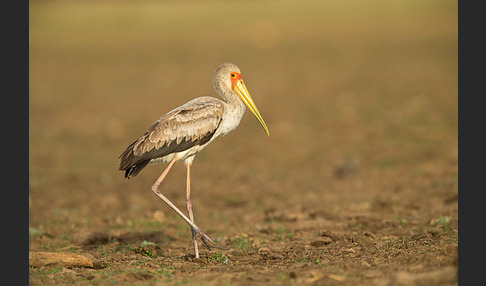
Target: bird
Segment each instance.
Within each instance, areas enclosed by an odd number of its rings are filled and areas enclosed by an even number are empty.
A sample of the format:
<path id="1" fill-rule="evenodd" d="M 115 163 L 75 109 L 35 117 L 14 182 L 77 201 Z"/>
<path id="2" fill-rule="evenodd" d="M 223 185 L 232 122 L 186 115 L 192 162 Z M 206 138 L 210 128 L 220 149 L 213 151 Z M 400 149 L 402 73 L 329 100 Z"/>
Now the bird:
<path id="1" fill-rule="evenodd" d="M 123 171 L 126 179 L 135 178 L 148 164 L 163 163 L 168 163 L 168 165 L 152 186 L 151 190 L 181 217 L 191 228 L 192 238 L 191 243 L 194 247 L 194 258 L 200 258 L 197 238 L 200 238 L 204 245 L 209 251 L 211 248 L 228 249 L 217 244 L 199 227 L 195 224 L 191 194 L 191 167 L 196 154 L 205 148 L 216 138 L 227 134 L 238 126 L 247 108 L 252 112 L 269 137 L 269 130 L 254 102 L 243 80 L 241 72 L 237 65 L 229 62 L 223 62 L 215 71 L 213 79 L 213 87 L 223 100 L 210 96 L 204 96 L 196 98 L 170 111 L 156 120 L 143 135 L 138 138 L 123 151 L 119 157 L 119 171 Z M 182 160 L 186 168 L 186 206 L 189 218 L 167 198 L 159 189 L 161 184 L 174 164 Z"/>

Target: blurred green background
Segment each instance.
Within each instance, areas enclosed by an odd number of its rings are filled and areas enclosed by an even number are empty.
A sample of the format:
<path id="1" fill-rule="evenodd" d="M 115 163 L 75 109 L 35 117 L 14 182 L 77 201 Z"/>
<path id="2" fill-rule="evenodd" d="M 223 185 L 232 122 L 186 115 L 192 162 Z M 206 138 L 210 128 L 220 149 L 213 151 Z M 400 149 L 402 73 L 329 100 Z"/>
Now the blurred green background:
<path id="1" fill-rule="evenodd" d="M 285 1 L 29 1 L 29 191 L 32 205 L 30 221 L 34 226 L 53 216 L 52 209 L 64 210 L 73 215 L 95 215 L 99 211 L 108 216 L 121 210 L 103 203 L 105 198 L 116 197 L 122 209 L 134 204 L 154 209 L 161 208 L 148 189 L 164 167 L 148 167 L 135 180 L 127 182 L 117 170 L 119 154 L 160 116 L 195 97 L 215 94 L 211 85 L 214 71 L 224 60 L 236 63 L 241 69 L 248 88 L 270 130 L 271 136 L 267 137 L 256 120 L 248 113 L 235 131 L 215 141 L 195 158 L 193 172 L 195 186 L 211 198 L 228 192 L 228 184 L 233 195 L 245 196 L 249 189 L 258 191 L 255 196 L 285 196 L 285 192 L 299 192 L 301 201 L 324 199 L 328 201 L 365 196 L 369 190 L 384 191 L 395 180 L 411 180 L 429 167 L 415 168 L 430 160 L 432 170 L 450 162 L 457 164 L 457 130 L 458 62 L 457 1 L 440 0 L 430 1 Z M 354 165 L 359 165 L 360 179 L 340 188 L 334 177 L 336 172 L 349 158 Z M 183 197 L 185 172 L 180 168 L 168 177 L 167 190 Z M 455 180 L 458 174 L 446 174 Z"/>

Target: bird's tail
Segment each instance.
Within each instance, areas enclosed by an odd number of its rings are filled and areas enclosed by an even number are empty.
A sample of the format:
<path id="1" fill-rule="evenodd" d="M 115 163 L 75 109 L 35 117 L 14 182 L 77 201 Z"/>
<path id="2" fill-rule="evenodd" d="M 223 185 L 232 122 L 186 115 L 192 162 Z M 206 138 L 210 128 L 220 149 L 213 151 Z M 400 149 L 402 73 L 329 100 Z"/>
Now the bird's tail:
<path id="1" fill-rule="evenodd" d="M 125 172 L 125 178 L 130 179 L 131 177 L 135 177 L 150 161 L 151 160 L 147 160 L 140 163 L 134 165 L 124 170 Z"/>
<path id="2" fill-rule="evenodd" d="M 120 161 L 119 168 L 120 171 L 125 171 L 125 178 L 130 179 L 128 178 L 135 177 L 150 161 L 150 159 L 144 160 L 140 158 L 135 158 L 135 157 L 133 153 L 133 147 L 136 143 L 139 140 L 136 140 L 136 141 L 126 148 L 124 152 L 119 156 Z"/>

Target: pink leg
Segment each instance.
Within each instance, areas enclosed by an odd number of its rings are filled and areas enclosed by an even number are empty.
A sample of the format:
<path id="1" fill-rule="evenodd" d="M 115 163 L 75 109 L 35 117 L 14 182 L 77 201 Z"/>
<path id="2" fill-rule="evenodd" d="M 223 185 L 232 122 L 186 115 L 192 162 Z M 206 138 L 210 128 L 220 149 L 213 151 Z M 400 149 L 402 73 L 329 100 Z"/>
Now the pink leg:
<path id="1" fill-rule="evenodd" d="M 187 163 L 186 162 L 187 174 L 186 195 L 186 204 L 189 215 L 190 220 L 194 223 L 193 206 L 192 207 L 191 194 L 191 187 L 190 176 L 191 164 Z M 192 238 L 194 243 L 195 257 L 195 258 L 199 258 L 198 244 L 196 239 L 196 233 L 194 229 L 191 229 L 192 233 Z"/>
<path id="2" fill-rule="evenodd" d="M 209 250 L 211 247 L 223 249 L 226 249 L 215 244 L 197 225 L 195 225 L 193 221 L 185 216 L 170 200 L 159 191 L 159 187 L 161 183 L 165 178 L 170 170 L 177 160 L 173 159 L 164 171 L 151 188 L 153 192 L 175 211 L 183 220 L 191 226 L 192 231 L 196 233 L 195 236 L 199 236 L 205 245 Z M 195 237 L 193 239 L 195 242 Z"/>

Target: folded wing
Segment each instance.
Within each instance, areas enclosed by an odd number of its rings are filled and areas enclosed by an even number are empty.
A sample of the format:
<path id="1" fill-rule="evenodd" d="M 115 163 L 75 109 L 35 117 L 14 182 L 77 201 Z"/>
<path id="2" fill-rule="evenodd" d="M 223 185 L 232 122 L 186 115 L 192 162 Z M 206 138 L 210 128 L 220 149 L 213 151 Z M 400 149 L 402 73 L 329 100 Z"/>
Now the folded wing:
<path id="1" fill-rule="evenodd" d="M 119 170 L 125 171 L 125 178 L 136 176 L 151 160 L 162 158 L 170 154 L 184 151 L 195 146 L 203 145 L 210 140 L 218 128 L 223 116 L 224 106 L 220 100 L 212 97 L 199 97 L 173 110 L 161 117 L 151 125 L 145 134 L 140 137 L 130 145 L 126 149 L 119 157 L 120 161 Z"/>

